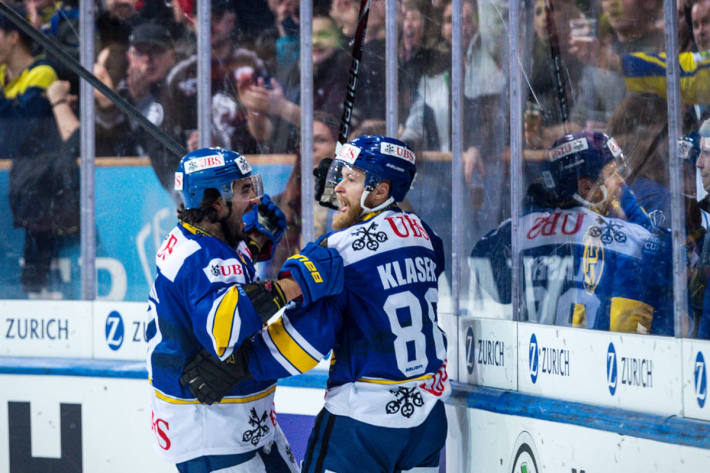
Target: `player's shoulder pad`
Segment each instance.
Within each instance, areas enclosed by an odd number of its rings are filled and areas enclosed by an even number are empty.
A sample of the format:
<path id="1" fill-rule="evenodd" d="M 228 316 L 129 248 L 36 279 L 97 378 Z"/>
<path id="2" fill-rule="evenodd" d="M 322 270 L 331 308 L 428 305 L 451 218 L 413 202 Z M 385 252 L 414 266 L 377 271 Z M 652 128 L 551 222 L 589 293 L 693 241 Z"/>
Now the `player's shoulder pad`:
<path id="1" fill-rule="evenodd" d="M 156 253 L 156 265 L 161 274 L 172 282 L 174 282 L 180 270 L 189 256 L 200 250 L 201 246 L 198 242 L 186 236 L 179 226 L 175 226 L 165 239 Z"/>
<path id="2" fill-rule="evenodd" d="M 328 236 L 328 246 L 337 250 L 343 259 L 345 266 L 357 263 L 384 252 L 400 250 L 404 248 L 418 248 L 422 250 L 434 252 L 437 245 L 438 237 L 430 237 L 430 229 L 426 230 L 419 217 L 413 213 L 407 213 L 396 208 L 384 211 Z"/>
<path id="3" fill-rule="evenodd" d="M 436 258 L 436 264 L 437 278 L 445 269 L 445 252 L 442 239 L 439 236 L 425 221 L 420 219 L 422 225 L 429 236 L 431 241 Z"/>

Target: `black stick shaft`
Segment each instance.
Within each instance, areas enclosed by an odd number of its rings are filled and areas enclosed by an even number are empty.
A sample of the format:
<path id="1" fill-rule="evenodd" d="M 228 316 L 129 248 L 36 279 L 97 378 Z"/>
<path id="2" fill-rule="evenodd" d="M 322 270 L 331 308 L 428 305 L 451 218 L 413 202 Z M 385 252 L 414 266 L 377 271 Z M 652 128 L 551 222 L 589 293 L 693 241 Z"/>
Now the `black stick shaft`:
<path id="1" fill-rule="evenodd" d="M 546 20 L 546 26 L 553 64 L 553 68 L 555 83 L 562 122 L 565 126 L 569 116 L 569 106 L 567 90 L 562 71 L 562 63 L 558 32 L 555 26 L 553 0 L 545 0 Z"/>
<path id="2" fill-rule="evenodd" d="M 4 0 L 0 0 L 0 12 L 6 16 L 20 29 L 38 43 L 50 54 L 55 57 L 72 71 L 88 82 L 113 102 L 115 106 L 135 120 L 142 128 L 177 156 L 183 156 L 186 152 L 185 148 L 162 130 L 148 120 L 128 102 L 113 91 L 87 70 L 74 58 L 57 46 L 48 38 L 36 29 L 24 18 L 6 4 Z"/>
<path id="3" fill-rule="evenodd" d="M 367 21 L 369 13 L 370 0 L 361 0 L 358 22 L 353 41 L 352 60 L 349 72 L 348 82 L 346 88 L 346 93 L 338 138 L 338 143 L 343 144 L 347 142 L 350 129 L 350 125 L 356 92 L 359 72 L 362 54 L 362 46 L 365 37 Z"/>

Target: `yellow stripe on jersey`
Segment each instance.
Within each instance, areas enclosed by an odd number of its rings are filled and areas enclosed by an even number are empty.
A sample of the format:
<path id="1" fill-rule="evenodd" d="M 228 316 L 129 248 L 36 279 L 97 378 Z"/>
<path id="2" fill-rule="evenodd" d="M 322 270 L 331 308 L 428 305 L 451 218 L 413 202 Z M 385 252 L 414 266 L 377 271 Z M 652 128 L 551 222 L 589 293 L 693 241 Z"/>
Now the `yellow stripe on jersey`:
<path id="1" fill-rule="evenodd" d="M 276 388 L 275 384 L 266 390 L 255 394 L 241 397 L 226 397 L 216 403 L 220 404 L 231 404 L 246 403 L 265 398 L 274 392 Z M 182 399 L 171 397 L 155 389 L 153 390 L 156 397 L 166 402 L 173 404 L 201 404 L 197 399 L 192 400 Z"/>
<path id="2" fill-rule="evenodd" d="M 377 384 L 391 385 L 398 384 L 408 383 L 408 382 L 425 380 L 433 378 L 433 374 L 428 374 L 419 377 L 411 378 L 403 380 L 389 380 L 385 379 L 365 378 L 358 378 L 357 381 L 362 382 Z"/>
<path id="3" fill-rule="evenodd" d="M 299 344 L 288 334 L 283 324 L 283 321 L 280 317 L 276 322 L 268 326 L 268 332 L 272 341 L 279 351 L 299 372 L 303 373 L 311 369 L 317 365 L 318 361 L 301 348 Z"/>
<path id="4" fill-rule="evenodd" d="M 583 304 L 579 304 L 575 303 L 574 306 L 572 323 L 573 327 L 577 327 L 586 328 L 586 308 Z"/>
<path id="5" fill-rule="evenodd" d="M 24 94 L 28 88 L 37 87 L 46 90 L 50 84 L 57 80 L 57 75 L 53 68 L 48 65 L 40 65 L 24 70 L 21 75 L 11 82 L 5 88 L 5 94 L 8 99 L 13 99 L 20 95 Z"/>
<path id="6" fill-rule="evenodd" d="M 653 311 L 653 307 L 643 302 L 631 299 L 620 297 L 613 297 L 611 301 L 610 314 L 610 331 L 630 333 L 649 333 L 651 326 Z"/>
<path id="7" fill-rule="evenodd" d="M 212 329 L 212 334 L 215 341 L 215 351 L 220 358 L 225 352 L 230 342 L 235 314 L 239 297 L 239 293 L 237 287 L 233 286 L 226 292 L 218 306 L 215 313 Z"/>

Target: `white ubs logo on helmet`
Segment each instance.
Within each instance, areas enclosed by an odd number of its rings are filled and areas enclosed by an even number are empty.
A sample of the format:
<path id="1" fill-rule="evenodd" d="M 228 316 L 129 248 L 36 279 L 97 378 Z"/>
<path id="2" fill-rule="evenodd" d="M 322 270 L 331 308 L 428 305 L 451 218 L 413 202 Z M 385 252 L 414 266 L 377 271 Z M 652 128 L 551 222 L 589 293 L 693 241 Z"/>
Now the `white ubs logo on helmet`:
<path id="1" fill-rule="evenodd" d="M 582 151 L 588 149 L 588 142 L 586 138 L 579 138 L 574 140 L 560 145 L 550 150 L 549 155 L 550 160 L 553 161 L 568 155 Z"/>
<path id="2" fill-rule="evenodd" d="M 380 142 L 380 153 L 400 158 L 405 160 L 413 164 L 415 163 L 415 154 L 410 150 L 402 146 L 391 143 L 385 142 Z"/>
<path id="3" fill-rule="evenodd" d="M 185 163 L 185 173 L 190 174 L 194 172 L 206 169 L 224 166 L 225 164 L 223 156 L 219 155 L 211 155 L 193 159 Z"/>

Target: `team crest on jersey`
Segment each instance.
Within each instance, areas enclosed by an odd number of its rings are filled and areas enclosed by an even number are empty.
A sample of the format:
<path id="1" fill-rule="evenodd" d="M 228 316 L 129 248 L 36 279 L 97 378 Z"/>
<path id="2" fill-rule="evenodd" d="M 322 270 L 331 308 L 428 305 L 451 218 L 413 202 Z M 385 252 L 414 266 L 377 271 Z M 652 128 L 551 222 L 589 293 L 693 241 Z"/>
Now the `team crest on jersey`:
<path id="1" fill-rule="evenodd" d="M 215 258 L 210 261 L 207 266 L 202 269 L 211 283 L 215 283 L 220 282 L 225 283 L 244 282 L 244 271 L 241 262 L 235 258 L 231 258 L 226 260 Z"/>
<path id="2" fill-rule="evenodd" d="M 407 418 L 411 417 L 417 407 L 421 407 L 424 404 L 422 396 L 417 386 L 410 388 L 401 386 L 396 389 L 390 389 L 389 391 L 394 395 L 395 399 L 387 403 L 385 408 L 387 414 L 393 415 L 398 413 Z"/>
<path id="3" fill-rule="evenodd" d="M 262 438 L 267 435 L 270 431 L 267 420 L 269 420 L 269 415 L 265 410 L 260 417 L 256 412 L 255 408 L 251 408 L 250 413 L 250 417 L 248 421 L 249 425 L 253 428 L 245 431 L 242 436 L 242 442 L 248 442 L 255 446 L 259 443 Z"/>
<path id="4" fill-rule="evenodd" d="M 608 245 L 614 242 L 623 244 L 627 241 L 627 237 L 625 233 L 621 231 L 622 225 L 618 223 L 614 223 L 613 221 L 606 221 L 599 215 L 596 220 L 597 225 L 593 225 L 589 227 L 589 235 L 595 238 L 599 238 L 603 244 Z"/>
<path id="5" fill-rule="evenodd" d="M 582 264 L 583 276 L 583 283 L 585 291 L 590 294 L 594 294 L 596 288 L 601 280 L 604 270 L 605 265 L 604 250 L 604 246 L 600 244 L 598 239 L 590 235 L 585 240 Z"/>
<path id="6" fill-rule="evenodd" d="M 372 251 L 376 251 L 379 247 L 379 244 L 388 240 L 388 237 L 386 233 L 382 231 L 377 231 L 378 225 L 374 220 L 369 226 L 359 226 L 351 235 L 357 238 L 353 241 L 352 246 L 353 250 L 359 251 L 365 248 Z"/>

